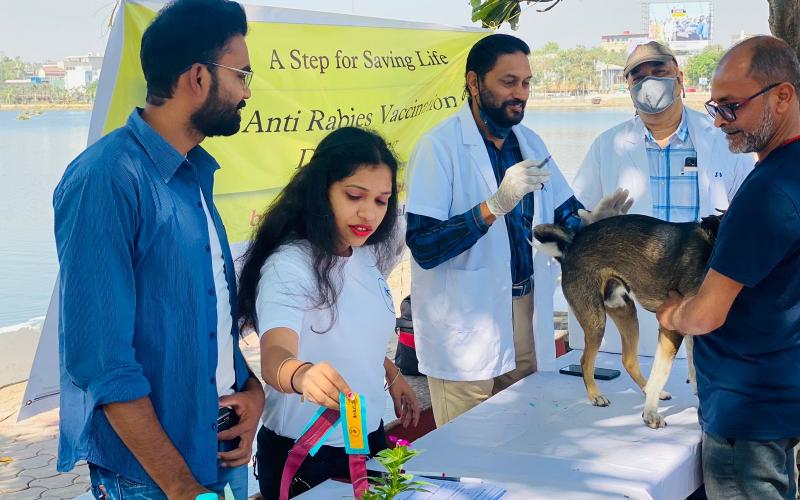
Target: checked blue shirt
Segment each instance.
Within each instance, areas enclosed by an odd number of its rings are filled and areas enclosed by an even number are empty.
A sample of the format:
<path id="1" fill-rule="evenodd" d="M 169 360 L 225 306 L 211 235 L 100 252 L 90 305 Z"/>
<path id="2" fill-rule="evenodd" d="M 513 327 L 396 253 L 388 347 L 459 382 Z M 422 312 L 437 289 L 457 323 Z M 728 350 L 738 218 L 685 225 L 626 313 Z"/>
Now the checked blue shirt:
<path id="1" fill-rule="evenodd" d="M 407 224 L 406 241 L 416 262 L 424 269 L 431 269 L 471 248 L 488 231 L 489 227 L 482 218 L 479 204 L 467 212 L 455 216 L 445 221 L 412 213 L 407 213 Z M 513 296 L 520 296 L 529 292 L 533 267 L 531 247 L 528 242 L 532 240 L 532 225 L 534 206 L 533 193 L 527 195 L 512 211 L 504 216 L 508 232 L 511 254 L 511 266 L 512 282 L 515 286 Z M 492 141 L 484 140 L 498 185 L 500 184 L 506 170 L 523 159 L 517 138 L 512 131 L 503 143 L 502 149 L 498 149 Z M 577 214 L 578 210 L 584 207 L 573 195 L 555 210 L 554 222 L 571 230 L 579 230 L 581 222 Z"/>
<path id="2" fill-rule="evenodd" d="M 684 113 L 681 122 L 675 133 L 671 136 L 667 145 L 662 149 L 655 141 L 650 131 L 645 127 L 645 142 L 650 174 L 650 182 L 652 197 L 652 215 L 660 219 L 671 222 L 694 222 L 699 220 L 699 194 L 697 168 L 686 167 L 687 159 L 693 158 L 696 166 L 697 154 L 690 136 L 686 120 L 686 113 Z"/>
<path id="3" fill-rule="evenodd" d="M 140 484 L 156 485 L 110 425 L 102 406 L 149 397 L 162 427 L 198 481 L 205 486 L 217 482 L 217 434 L 218 398 L 216 382 L 218 335 L 231 335 L 238 339 L 234 267 L 226 234 L 212 197 L 214 173 L 219 167 L 215 160 L 198 145 L 184 157 L 144 121 L 135 109 L 125 124 L 82 152 L 68 167 L 54 194 L 55 236 L 60 268 L 60 304 L 59 343 L 61 403 L 58 471 L 69 471 L 81 458 Z M 216 293 L 207 220 L 200 197 L 201 193 L 207 202 L 224 257 L 233 325 L 230 331 L 217 331 Z M 237 344 L 234 340 L 235 389 L 242 391 L 250 373 Z"/>

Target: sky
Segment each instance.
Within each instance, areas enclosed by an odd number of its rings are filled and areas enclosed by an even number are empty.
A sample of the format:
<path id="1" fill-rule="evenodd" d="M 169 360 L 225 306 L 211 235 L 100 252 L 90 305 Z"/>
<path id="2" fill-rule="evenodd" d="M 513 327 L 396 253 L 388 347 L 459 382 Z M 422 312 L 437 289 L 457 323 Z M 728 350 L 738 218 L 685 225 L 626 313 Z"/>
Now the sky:
<path id="1" fill-rule="evenodd" d="M 115 0 L 0 0 L 0 54 L 29 61 L 59 60 L 65 56 L 104 52 L 108 33 L 108 20 L 114 8 Z M 563 47 L 599 45 L 601 35 L 620 33 L 624 31 L 639 32 L 642 27 L 642 0 L 564 0 L 548 13 L 536 13 L 536 7 L 523 7 L 520 28 L 515 34 L 526 40 L 534 48 L 553 40 Z M 471 9 L 467 0 L 245 0 L 242 3 L 351 14 L 453 25 L 475 25 L 470 21 Z M 750 34 L 768 33 L 768 0 L 713 0 L 714 31 L 712 42 L 728 46 L 733 35 L 743 31 Z M 506 27 L 501 31 L 514 33 Z"/>

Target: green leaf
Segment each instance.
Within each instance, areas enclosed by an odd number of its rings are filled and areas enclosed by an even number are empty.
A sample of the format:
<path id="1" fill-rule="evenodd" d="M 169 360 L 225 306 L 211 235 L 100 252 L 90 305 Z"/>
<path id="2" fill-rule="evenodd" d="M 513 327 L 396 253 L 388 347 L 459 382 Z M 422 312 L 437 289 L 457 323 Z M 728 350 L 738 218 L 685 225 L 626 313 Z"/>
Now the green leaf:
<path id="1" fill-rule="evenodd" d="M 521 10 L 519 4 L 516 4 L 512 10 L 511 14 L 508 19 L 510 26 L 514 31 L 518 30 L 519 24 L 519 19 L 521 14 Z"/>

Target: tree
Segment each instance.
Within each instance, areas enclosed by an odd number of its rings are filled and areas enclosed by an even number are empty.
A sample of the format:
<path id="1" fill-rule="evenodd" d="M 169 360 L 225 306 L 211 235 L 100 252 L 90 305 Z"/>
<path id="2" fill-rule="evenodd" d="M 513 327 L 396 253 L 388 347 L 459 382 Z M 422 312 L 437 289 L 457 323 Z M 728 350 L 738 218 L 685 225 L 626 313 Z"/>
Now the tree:
<path id="1" fill-rule="evenodd" d="M 470 0 L 472 8 L 472 21 L 475 22 L 481 20 L 483 27 L 495 29 L 505 22 L 509 22 L 513 30 L 517 30 L 521 9 L 520 5 L 523 1 L 527 4 L 548 4 L 545 8 L 536 10 L 539 12 L 546 12 L 553 8 L 563 0 Z"/>
<path id="2" fill-rule="evenodd" d="M 96 80 L 86 85 L 85 90 L 85 95 L 89 103 L 93 103 L 95 99 L 97 90 L 98 81 Z"/>
<path id="3" fill-rule="evenodd" d="M 768 0 L 769 6 L 769 24 L 771 33 L 775 36 L 782 39 L 794 48 L 800 58 L 800 0 Z"/>
<path id="4" fill-rule="evenodd" d="M 22 78 L 25 73 L 25 68 L 26 64 L 18 58 L 14 59 L 4 56 L 0 57 L 0 84 L 6 80 L 10 80 Z"/>
<path id="5" fill-rule="evenodd" d="M 725 51 L 720 45 L 710 45 L 704 49 L 701 53 L 688 59 L 683 69 L 688 82 L 692 84 L 698 84 L 700 78 L 705 77 L 710 81 L 713 75 L 714 71 Z"/>
<path id="6" fill-rule="evenodd" d="M 567 92 L 580 94 L 599 89 L 600 85 L 600 76 L 597 70 L 598 63 L 624 65 L 624 54 L 613 53 L 600 48 L 588 49 L 582 46 L 571 49 L 562 49 L 554 42 L 548 42 L 539 48 L 535 48 L 531 54 L 532 84 L 535 92 Z"/>

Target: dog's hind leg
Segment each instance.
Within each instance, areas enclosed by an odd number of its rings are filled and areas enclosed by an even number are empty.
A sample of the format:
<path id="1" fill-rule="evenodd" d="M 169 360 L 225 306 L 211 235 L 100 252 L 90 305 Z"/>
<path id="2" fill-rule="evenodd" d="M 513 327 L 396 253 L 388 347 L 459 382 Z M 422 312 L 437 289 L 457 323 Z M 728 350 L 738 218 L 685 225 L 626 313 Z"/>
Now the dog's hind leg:
<path id="1" fill-rule="evenodd" d="M 660 395 L 669 377 L 674 359 L 684 336 L 676 332 L 659 328 L 659 340 L 655 358 L 645 389 L 646 396 L 643 417 L 644 422 L 651 428 L 659 428 L 667 426 L 665 420 L 658 412 L 658 403 Z"/>
<path id="2" fill-rule="evenodd" d="M 640 387 L 643 392 L 647 383 L 640 369 L 638 358 L 639 325 L 636 308 L 628 290 L 621 281 L 616 278 L 609 278 L 604 288 L 604 303 L 606 307 L 606 311 L 618 329 L 622 340 L 622 357 L 623 365 L 631 377 Z"/>
<path id="3" fill-rule="evenodd" d="M 595 406 L 609 406 L 610 400 L 600 392 L 594 378 L 594 371 L 597 354 L 604 334 L 606 319 L 605 311 L 598 293 L 589 293 L 575 301 L 569 301 L 577 320 L 584 332 L 585 345 L 581 360 L 582 373 L 589 400 Z"/>

